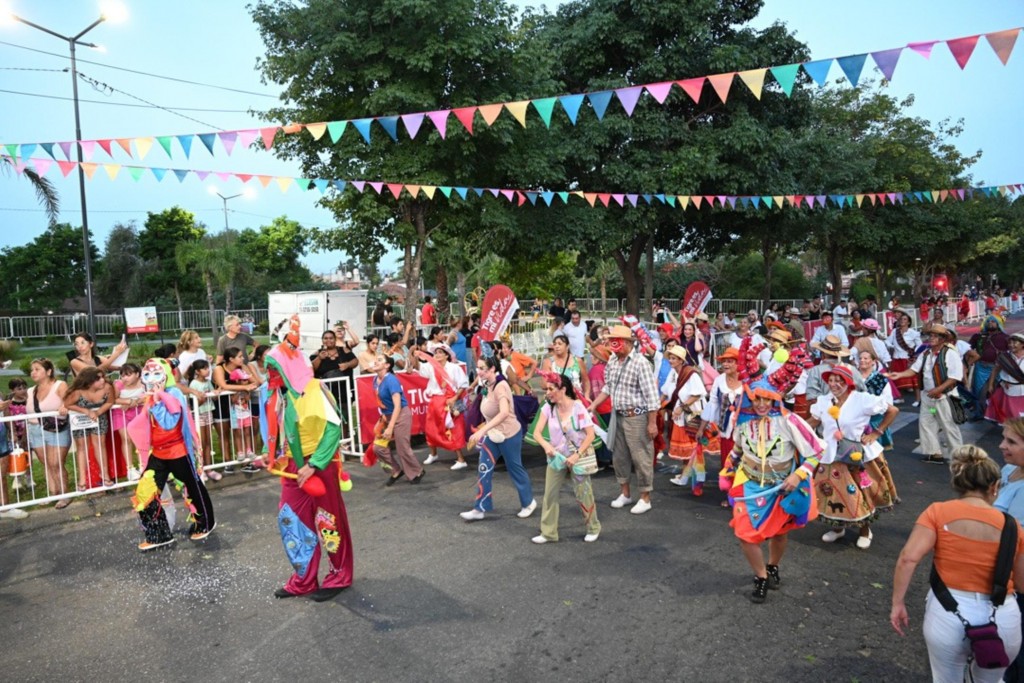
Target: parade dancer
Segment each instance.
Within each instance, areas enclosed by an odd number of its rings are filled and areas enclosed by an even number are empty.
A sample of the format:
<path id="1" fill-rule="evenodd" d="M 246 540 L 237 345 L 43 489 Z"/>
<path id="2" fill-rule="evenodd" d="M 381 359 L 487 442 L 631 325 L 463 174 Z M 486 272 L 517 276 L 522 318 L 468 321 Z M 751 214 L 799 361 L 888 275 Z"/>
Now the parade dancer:
<path id="1" fill-rule="evenodd" d="M 286 598 L 307 594 L 316 602 L 330 600 L 353 582 L 353 550 L 346 510 L 341 494 L 342 486 L 350 486 L 339 456 L 341 421 L 333 395 L 313 375 L 311 366 L 299 347 L 299 319 L 293 315 L 283 341 L 266 354 L 269 396 L 264 414 L 268 422 L 268 438 L 269 472 L 282 478 L 278 523 L 286 554 L 295 571 L 285 585 L 275 591 L 275 598 Z M 317 581 L 322 548 L 327 554 L 331 568 L 322 581 Z"/>

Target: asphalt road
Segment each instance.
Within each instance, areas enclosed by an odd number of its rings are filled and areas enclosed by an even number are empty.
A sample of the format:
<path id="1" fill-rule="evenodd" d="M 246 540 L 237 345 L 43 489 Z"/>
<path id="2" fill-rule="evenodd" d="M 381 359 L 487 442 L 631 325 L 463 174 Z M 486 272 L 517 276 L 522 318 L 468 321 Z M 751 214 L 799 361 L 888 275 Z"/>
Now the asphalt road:
<path id="1" fill-rule="evenodd" d="M 568 488 L 562 493 L 561 543 L 536 546 L 528 540 L 538 532 L 539 517 L 517 519 L 517 498 L 505 471 L 495 473 L 495 512 L 479 523 L 464 523 L 457 515 L 472 505 L 475 471 L 450 472 L 445 461 L 429 466 L 422 485 L 383 487 L 384 473 L 349 464 L 355 488 L 346 496 L 356 555 L 356 583 L 330 603 L 318 604 L 306 599 L 275 600 L 271 594 L 290 574 L 276 529 L 277 482 L 266 475 L 234 475 L 211 487 L 219 527 L 205 543 L 193 544 L 182 535 L 174 548 L 143 556 L 134 549 L 141 535 L 125 494 L 77 502 L 64 511 L 38 510 L 23 522 L 0 521 L 0 634 L 3 680 L 283 681 L 287 680 L 406 681 L 700 680 L 705 681 L 927 681 L 929 668 L 920 629 L 927 567 L 921 566 L 909 596 L 912 624 L 908 638 L 893 634 L 888 621 L 893 563 L 917 515 L 932 501 L 949 497 L 946 468 L 922 464 L 911 454 L 917 421 L 907 412 L 890 461 L 903 503 L 877 523 L 873 547 L 862 552 L 848 538 L 829 546 L 820 542 L 821 524 L 793 533 L 782 569 L 783 585 L 761 606 L 750 604 L 751 577 L 713 489 L 697 500 L 658 474 L 651 512 L 639 516 L 607 506 L 618 490 L 611 475 L 597 475 L 595 484 L 603 530 L 597 543 L 583 544 L 583 525 Z M 973 439 L 997 455 L 998 429 L 985 424 L 969 426 Z M 526 449 L 535 494 L 542 494 L 543 474 L 540 450 Z"/>

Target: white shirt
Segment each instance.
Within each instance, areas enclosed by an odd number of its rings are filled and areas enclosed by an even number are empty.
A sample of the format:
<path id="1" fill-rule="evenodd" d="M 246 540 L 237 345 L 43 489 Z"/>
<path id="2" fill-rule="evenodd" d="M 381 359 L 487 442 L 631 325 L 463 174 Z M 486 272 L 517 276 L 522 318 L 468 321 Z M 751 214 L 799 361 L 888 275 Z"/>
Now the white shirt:
<path id="1" fill-rule="evenodd" d="M 731 318 L 726 315 L 723 319 L 723 324 L 726 329 L 730 330 L 735 328 L 737 323 L 735 318 Z"/>
<path id="2" fill-rule="evenodd" d="M 811 344 L 824 342 L 825 338 L 830 335 L 836 336 L 840 341 L 842 346 L 849 346 L 849 339 L 844 327 L 834 323 L 831 329 L 826 328 L 826 326 L 822 325 L 816 328 L 811 340 Z"/>
<path id="3" fill-rule="evenodd" d="M 444 394 L 444 391 L 436 379 L 433 365 L 428 362 L 421 362 L 418 369 L 418 374 L 428 380 L 428 385 L 424 392 L 424 396 L 429 397 Z M 457 391 L 468 387 L 469 383 L 466 373 L 459 364 L 452 362 L 447 362 L 445 368 L 448 376 Z"/>
<path id="4" fill-rule="evenodd" d="M 930 349 L 915 360 L 911 367 L 915 372 L 923 374 L 923 384 L 922 388 L 926 391 L 931 391 L 936 387 L 933 369 L 938 355 Z M 946 348 L 948 352 L 944 355 L 949 378 L 962 381 L 964 376 L 962 359 L 955 349 Z"/>
<path id="5" fill-rule="evenodd" d="M 577 325 L 570 323 L 565 324 L 561 331 L 568 337 L 570 352 L 573 356 L 580 357 L 584 357 L 586 350 L 586 338 L 587 332 L 586 325 L 582 321 Z"/>
<path id="6" fill-rule="evenodd" d="M 852 391 L 840 409 L 838 423 L 828 412 L 833 406 L 833 397 L 831 393 L 820 396 L 810 408 L 810 414 L 820 421 L 826 447 L 819 461 L 826 465 L 836 460 L 838 443 L 834 436 L 837 430 L 841 431 L 844 438 L 858 442 L 868 428 L 871 417 L 885 413 L 889 407 L 883 397 L 874 395 L 867 392 Z M 876 458 L 883 453 L 883 446 L 876 441 L 868 445 L 864 445 L 863 458 L 864 463 Z"/>
<path id="7" fill-rule="evenodd" d="M 998 380 L 1003 388 L 1006 395 L 1013 397 L 1019 397 L 1024 396 L 1024 384 L 1017 384 L 1015 379 L 999 369 Z M 1024 371 L 1024 358 L 1015 358 L 1019 367 Z"/>
<path id="8" fill-rule="evenodd" d="M 848 309 L 840 304 L 836 306 L 833 310 L 833 317 L 836 319 L 843 319 L 849 316 Z"/>
<path id="9" fill-rule="evenodd" d="M 728 412 L 722 413 L 733 404 L 743 391 L 742 383 L 735 389 L 729 389 L 726 374 L 720 374 L 713 382 L 708 399 L 701 416 L 703 420 L 718 427 L 722 434 L 732 434 L 733 420 L 734 413 Z"/>
<path id="10" fill-rule="evenodd" d="M 886 346 L 892 350 L 892 359 L 900 359 L 904 360 L 909 358 L 909 353 L 901 346 L 897 342 L 895 328 L 886 341 Z M 916 349 L 921 343 L 921 337 L 918 331 L 912 328 L 908 328 L 903 334 L 904 343 L 912 349 Z"/>
<path id="11" fill-rule="evenodd" d="M 694 371 L 680 389 L 677 398 L 678 406 L 695 396 L 701 397 L 688 407 L 683 407 L 682 413 L 678 415 L 673 411 L 672 419 L 674 423 L 680 426 L 684 426 L 689 413 L 699 413 L 705 408 L 703 399 L 707 396 L 700 371 Z M 678 374 L 672 369 L 660 390 L 666 400 L 670 400 L 678 380 Z"/>
<path id="12" fill-rule="evenodd" d="M 182 377 L 185 377 L 188 369 L 195 360 L 208 360 L 208 356 L 204 350 L 201 348 L 194 352 L 190 351 L 184 351 L 178 355 L 179 366 L 177 366 Z"/>

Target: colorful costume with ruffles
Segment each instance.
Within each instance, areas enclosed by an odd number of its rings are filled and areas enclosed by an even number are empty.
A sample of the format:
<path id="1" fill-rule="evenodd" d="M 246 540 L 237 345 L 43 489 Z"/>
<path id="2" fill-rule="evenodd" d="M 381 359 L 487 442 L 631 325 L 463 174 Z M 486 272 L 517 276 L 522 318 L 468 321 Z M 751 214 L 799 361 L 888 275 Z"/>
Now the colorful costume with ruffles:
<path id="1" fill-rule="evenodd" d="M 339 453 L 341 422 L 333 396 L 313 375 L 307 359 L 298 349 L 298 321 L 293 315 L 292 332 L 287 339 L 266 354 L 266 362 L 269 372 L 268 386 L 271 392 L 265 408 L 268 434 L 269 471 L 282 477 L 278 522 L 286 555 L 294 570 L 283 590 L 292 595 L 304 595 L 323 589 L 347 588 L 353 582 L 353 550 L 346 510 L 341 494 L 342 473 Z M 327 554 L 331 567 L 322 582 L 318 582 L 321 545 Z M 296 479 L 298 471 L 308 464 L 316 471 L 301 488 Z"/>

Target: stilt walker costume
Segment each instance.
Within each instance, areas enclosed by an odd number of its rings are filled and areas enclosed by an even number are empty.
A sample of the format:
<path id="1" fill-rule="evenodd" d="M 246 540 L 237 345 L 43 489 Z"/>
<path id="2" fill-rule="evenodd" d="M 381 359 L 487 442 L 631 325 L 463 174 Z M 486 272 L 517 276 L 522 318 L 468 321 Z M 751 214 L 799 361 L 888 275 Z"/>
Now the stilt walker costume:
<path id="1" fill-rule="evenodd" d="M 332 394 L 314 377 L 307 358 L 299 349 L 299 320 L 293 315 L 283 341 L 266 354 L 269 395 L 265 413 L 268 424 L 269 472 L 282 477 L 278 522 L 286 554 L 295 571 L 284 586 L 275 592 L 275 597 L 284 598 L 310 594 L 315 601 L 330 600 L 353 581 L 353 550 L 345 506 L 341 495 L 342 485 L 350 486 L 340 460 L 341 420 Z M 322 582 L 318 581 L 321 546 L 327 554 L 331 566 Z"/>
<path id="2" fill-rule="evenodd" d="M 166 360 L 152 357 L 142 367 L 141 378 L 148 393 L 144 409 L 128 424 L 128 432 L 139 453 L 149 457 L 144 460 L 145 468 L 132 499 L 134 509 L 139 513 L 146 540 L 138 548 L 144 551 L 172 543 L 175 538 L 160 498 L 169 476 L 184 484 L 186 494 L 185 501 L 190 513 L 190 537 L 194 540 L 203 540 L 213 530 L 215 523 L 212 503 L 196 467 L 198 438 L 188 410 L 185 397 L 175 384 L 172 369 Z"/>

